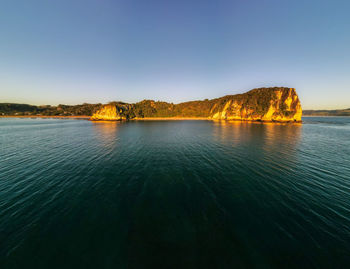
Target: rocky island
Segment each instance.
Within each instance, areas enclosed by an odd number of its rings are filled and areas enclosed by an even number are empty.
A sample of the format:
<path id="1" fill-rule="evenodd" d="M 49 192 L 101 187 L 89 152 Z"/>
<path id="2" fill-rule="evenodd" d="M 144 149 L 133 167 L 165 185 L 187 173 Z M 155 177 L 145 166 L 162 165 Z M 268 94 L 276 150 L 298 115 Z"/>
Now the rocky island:
<path id="1" fill-rule="evenodd" d="M 243 94 L 229 95 L 215 99 L 199 101 L 193 101 L 176 104 L 150 100 L 145 100 L 137 103 L 131 104 L 120 102 L 113 102 L 103 106 L 91 116 L 90 120 L 123 120 L 142 119 L 173 118 L 180 119 L 184 118 L 222 120 L 260 121 L 275 122 L 301 122 L 302 110 L 299 98 L 294 88 L 278 87 L 272 87 L 270 88 L 262 88 L 254 89 Z"/>

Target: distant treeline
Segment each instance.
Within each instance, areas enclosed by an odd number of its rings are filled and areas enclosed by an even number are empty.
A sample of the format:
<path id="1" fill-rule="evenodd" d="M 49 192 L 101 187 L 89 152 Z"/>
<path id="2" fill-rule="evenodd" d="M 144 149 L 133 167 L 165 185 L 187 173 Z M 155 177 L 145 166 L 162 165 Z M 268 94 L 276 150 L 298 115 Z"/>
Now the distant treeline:
<path id="1" fill-rule="evenodd" d="M 63 105 L 53 106 L 47 105 L 41 106 L 37 106 L 25 104 L 4 103 L 0 103 L 0 115 L 19 116 L 29 115 L 56 116 L 90 116 L 99 109 L 101 108 L 102 104 L 86 104 L 86 103 L 79 105 Z"/>
<path id="2" fill-rule="evenodd" d="M 349 109 L 335 110 L 304 110 L 303 113 L 304 116 L 350 116 L 350 107 Z"/>

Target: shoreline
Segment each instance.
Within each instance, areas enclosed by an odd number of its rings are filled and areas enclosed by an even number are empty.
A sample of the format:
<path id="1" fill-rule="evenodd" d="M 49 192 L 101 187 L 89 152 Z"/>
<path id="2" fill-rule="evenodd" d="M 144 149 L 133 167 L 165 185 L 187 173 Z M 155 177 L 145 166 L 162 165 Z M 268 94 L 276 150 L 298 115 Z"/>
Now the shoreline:
<path id="1" fill-rule="evenodd" d="M 270 123 L 285 124 L 302 123 L 302 121 L 271 121 L 251 120 L 247 120 L 231 119 L 227 120 L 223 119 L 214 119 L 206 117 L 156 117 L 134 118 L 127 120 L 123 119 L 119 120 L 97 119 L 91 120 L 91 116 L 55 116 L 33 115 L 21 115 L 23 116 L 15 115 L 0 115 L 0 118 L 8 118 L 31 119 L 59 119 L 88 120 L 94 122 L 106 122 L 129 121 L 197 121 L 195 120 L 204 121 L 216 121 L 237 122 L 241 122 L 264 123 Z"/>
<path id="2" fill-rule="evenodd" d="M 85 120 L 96 121 L 94 122 L 103 121 L 126 121 L 124 120 L 90 120 L 91 116 L 55 116 L 33 115 L 0 115 L 0 119 L 3 118 L 11 118 L 34 119 L 66 119 Z M 180 120 L 186 121 L 197 120 L 206 121 L 204 120 L 211 121 L 223 121 L 221 120 L 213 119 L 205 117 L 147 117 L 143 118 L 133 118 L 128 121 L 182 121 Z M 247 120 L 240 120 L 224 120 L 227 121 L 237 121 L 244 122 L 273 123 L 300 123 L 302 122 L 274 121 L 269 121 Z M 306 115 L 302 118 L 315 117 L 350 117 L 350 116 L 329 116 L 321 115 L 323 116 L 310 115 Z"/>
<path id="3" fill-rule="evenodd" d="M 135 117 L 137 118 L 130 119 L 130 121 L 145 121 L 166 120 L 212 120 L 206 117 L 151 117 L 139 118 Z"/>
<path id="4" fill-rule="evenodd" d="M 330 115 L 306 115 L 301 117 L 350 117 L 350 116 L 344 116 Z"/>
<path id="5" fill-rule="evenodd" d="M 263 124 L 263 123 L 284 124 L 300 124 L 304 121 L 275 121 L 259 120 L 229 119 L 216 119 L 205 117 L 168 117 L 170 118 L 164 117 L 147 117 L 143 118 L 135 118 L 127 120 L 123 119 L 118 120 L 98 119 L 92 119 L 94 120 L 89 119 L 89 121 L 96 122 L 114 122 L 141 121 L 192 121 L 190 120 L 197 121 L 195 120 L 204 121 L 213 121 L 218 122 L 222 121 L 229 122 L 240 122 L 255 123 L 259 123 Z"/>
<path id="6" fill-rule="evenodd" d="M 86 120 L 90 119 L 90 116 L 53 116 L 35 115 L 0 115 L 0 118 L 29 118 L 34 119 L 38 118 L 47 119 L 82 119 Z"/>

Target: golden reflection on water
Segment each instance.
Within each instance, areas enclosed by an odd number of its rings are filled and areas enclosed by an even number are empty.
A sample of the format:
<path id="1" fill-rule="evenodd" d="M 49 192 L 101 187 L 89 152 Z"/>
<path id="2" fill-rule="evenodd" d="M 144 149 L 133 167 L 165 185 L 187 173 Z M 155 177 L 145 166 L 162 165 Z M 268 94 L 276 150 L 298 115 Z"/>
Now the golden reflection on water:
<path id="1" fill-rule="evenodd" d="M 301 123 L 289 123 L 283 124 L 277 123 L 266 123 L 265 125 L 264 123 L 265 139 L 265 145 L 271 148 L 275 145 L 276 145 L 276 141 L 280 144 L 295 146 L 300 140 L 301 135 L 302 125 Z"/>
<path id="2" fill-rule="evenodd" d="M 94 133 L 96 134 L 97 139 L 104 143 L 105 145 L 109 145 L 117 140 L 117 135 L 116 135 L 120 126 L 121 122 L 113 121 L 92 121 Z"/>
<path id="3" fill-rule="evenodd" d="M 295 146 L 300 140 L 302 128 L 302 123 L 281 123 L 263 122 L 265 123 L 257 122 L 233 121 L 214 121 L 214 137 L 215 137 L 222 142 L 229 141 L 234 144 L 239 143 L 250 143 L 259 144 L 267 150 L 273 150 L 276 146 L 280 146 L 283 144 L 291 146 Z"/>
<path id="4" fill-rule="evenodd" d="M 285 168 L 285 171 L 291 171 L 298 168 L 296 167 L 298 156 L 297 150 L 302 132 L 302 124 L 298 123 L 266 123 L 252 122 L 230 121 L 218 121 L 214 123 L 214 139 L 228 149 L 231 147 L 235 148 L 237 156 L 241 156 L 245 161 L 245 165 L 250 168 L 263 164 L 264 169 L 276 169 L 276 167 Z"/>

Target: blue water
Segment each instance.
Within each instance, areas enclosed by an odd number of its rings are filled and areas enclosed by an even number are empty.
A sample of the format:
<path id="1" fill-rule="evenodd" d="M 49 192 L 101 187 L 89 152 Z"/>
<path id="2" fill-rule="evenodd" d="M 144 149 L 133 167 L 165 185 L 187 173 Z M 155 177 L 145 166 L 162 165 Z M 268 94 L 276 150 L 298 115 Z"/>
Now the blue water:
<path id="1" fill-rule="evenodd" d="M 350 263 L 350 118 L 304 118 L 304 124 L 273 124 L 203 121 L 93 122 L 82 120 L 26 119 L 0 119 L 0 268 L 348 268 Z"/>

